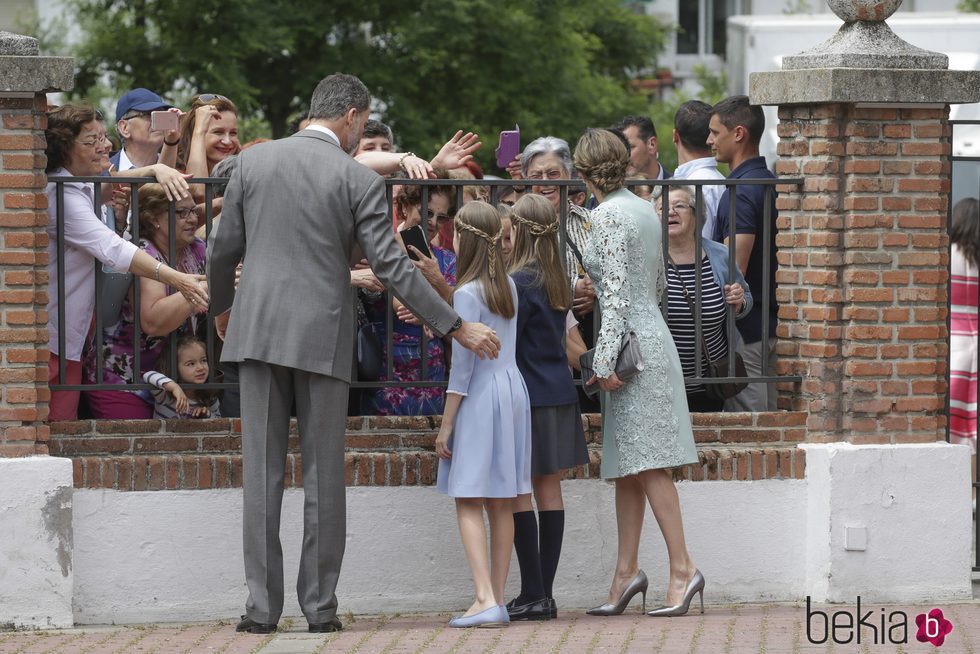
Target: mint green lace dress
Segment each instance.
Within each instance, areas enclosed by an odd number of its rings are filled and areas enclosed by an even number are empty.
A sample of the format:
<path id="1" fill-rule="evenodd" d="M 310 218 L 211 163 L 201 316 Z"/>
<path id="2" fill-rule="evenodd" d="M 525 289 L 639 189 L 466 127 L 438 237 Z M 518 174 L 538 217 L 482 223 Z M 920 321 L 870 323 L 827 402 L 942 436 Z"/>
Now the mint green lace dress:
<path id="1" fill-rule="evenodd" d="M 592 213 L 591 228 L 583 259 L 595 286 L 602 317 L 594 361 L 595 373 L 602 378 L 612 374 L 623 337 L 630 329 L 637 334 L 646 368 L 617 391 L 603 394 L 603 442 L 601 472 L 603 478 L 610 479 L 632 475 L 648 469 L 669 468 L 697 462 L 697 458 L 681 365 L 675 345 L 659 307 L 659 299 L 666 285 L 661 244 L 661 223 L 652 205 L 623 188 L 608 195 Z"/>

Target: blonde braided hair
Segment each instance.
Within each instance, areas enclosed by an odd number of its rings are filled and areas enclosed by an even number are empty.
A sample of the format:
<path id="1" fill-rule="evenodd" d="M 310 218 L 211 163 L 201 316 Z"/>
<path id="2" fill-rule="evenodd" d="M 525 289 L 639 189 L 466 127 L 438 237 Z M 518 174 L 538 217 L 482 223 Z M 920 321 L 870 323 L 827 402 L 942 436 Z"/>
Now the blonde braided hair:
<path id="1" fill-rule="evenodd" d="M 546 236 L 557 233 L 559 228 L 559 222 L 557 218 L 553 221 L 545 225 L 535 221 L 530 220 L 521 216 L 512 210 L 509 215 L 513 222 L 521 225 L 528 230 L 530 234 L 536 237 Z"/>
<path id="2" fill-rule="evenodd" d="M 474 234 L 487 242 L 489 269 L 490 278 L 496 278 L 496 268 L 495 264 L 496 258 L 495 252 L 499 242 L 503 235 L 503 230 L 502 228 L 493 236 L 473 226 L 463 222 L 457 217 L 454 221 L 455 228 L 461 230 L 467 231 Z"/>

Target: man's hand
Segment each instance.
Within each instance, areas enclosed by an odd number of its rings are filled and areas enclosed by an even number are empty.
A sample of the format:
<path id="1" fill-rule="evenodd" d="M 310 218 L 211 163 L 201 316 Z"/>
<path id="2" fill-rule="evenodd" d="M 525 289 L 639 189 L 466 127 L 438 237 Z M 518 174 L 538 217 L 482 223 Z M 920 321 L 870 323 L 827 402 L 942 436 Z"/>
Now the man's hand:
<path id="1" fill-rule="evenodd" d="M 464 322 L 459 329 L 452 333 L 451 337 L 458 341 L 461 345 L 475 353 L 481 360 L 485 358 L 495 359 L 499 356 L 500 342 L 494 330 L 479 322 Z"/>
<path id="2" fill-rule="evenodd" d="M 573 312 L 576 316 L 580 316 L 593 312 L 595 301 L 595 290 L 590 278 L 586 275 L 576 281 L 572 307 Z"/>
<path id="3" fill-rule="evenodd" d="M 433 168 L 441 168 L 448 171 L 461 167 L 473 158 L 471 154 L 482 145 L 477 134 L 468 132 L 464 135 L 461 129 L 450 140 L 445 143 L 431 162 Z"/>
<path id="4" fill-rule="evenodd" d="M 380 292 L 384 290 L 384 287 L 370 268 L 365 269 L 355 269 L 350 272 L 351 284 L 352 286 L 364 289 L 373 292 Z"/>
<path id="5" fill-rule="evenodd" d="M 226 336 L 227 328 L 229 322 L 231 310 L 229 310 L 219 315 L 214 318 L 215 329 L 216 333 L 223 342 Z"/>

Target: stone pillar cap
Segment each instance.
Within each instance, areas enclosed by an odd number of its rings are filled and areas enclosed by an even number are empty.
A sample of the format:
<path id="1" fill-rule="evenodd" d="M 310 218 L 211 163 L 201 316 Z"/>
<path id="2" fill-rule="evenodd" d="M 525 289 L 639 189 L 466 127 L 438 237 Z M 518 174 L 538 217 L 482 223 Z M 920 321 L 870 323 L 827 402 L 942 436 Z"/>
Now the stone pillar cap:
<path id="1" fill-rule="evenodd" d="M 38 56 L 39 50 L 37 39 L 27 36 L 0 30 L 0 55 L 21 56 Z"/>
<path id="2" fill-rule="evenodd" d="M 39 56 L 38 39 L 5 31 L 0 31 L 0 98 L 5 94 L 40 93 L 71 90 L 74 86 L 74 63 L 72 58 Z"/>
<path id="3" fill-rule="evenodd" d="M 912 45 L 897 36 L 884 21 L 900 7 L 902 0 L 827 0 L 828 7 L 845 22 L 836 34 L 822 44 L 799 54 L 783 57 L 782 70 L 821 69 L 831 68 L 943 70 L 948 69 L 948 57 L 943 54 L 922 49 Z"/>

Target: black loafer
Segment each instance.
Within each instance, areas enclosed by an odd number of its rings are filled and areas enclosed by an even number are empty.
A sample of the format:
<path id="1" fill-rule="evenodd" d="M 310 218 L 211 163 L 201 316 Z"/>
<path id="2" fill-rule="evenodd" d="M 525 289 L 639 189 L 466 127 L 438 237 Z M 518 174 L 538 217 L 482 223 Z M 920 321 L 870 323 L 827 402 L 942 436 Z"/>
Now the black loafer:
<path id="1" fill-rule="evenodd" d="M 511 621 L 527 620 L 532 621 L 553 619 L 556 615 L 556 609 L 554 609 L 554 602 L 549 598 L 543 598 L 529 603 L 508 608 L 508 614 Z"/>
<path id="2" fill-rule="evenodd" d="M 254 634 L 267 634 L 275 632 L 277 629 L 277 623 L 269 624 L 263 623 L 259 623 L 246 616 L 242 616 L 241 620 L 236 627 L 236 632 L 246 632 Z"/>
<path id="3" fill-rule="evenodd" d="M 314 623 L 310 622 L 308 630 L 311 633 L 330 633 L 340 631 L 343 629 L 342 622 L 336 617 L 329 621 L 320 623 Z"/>

